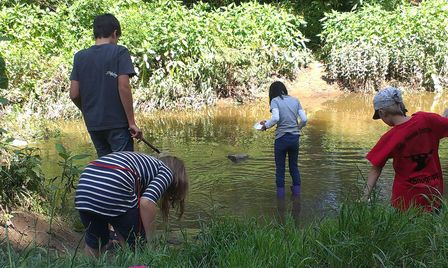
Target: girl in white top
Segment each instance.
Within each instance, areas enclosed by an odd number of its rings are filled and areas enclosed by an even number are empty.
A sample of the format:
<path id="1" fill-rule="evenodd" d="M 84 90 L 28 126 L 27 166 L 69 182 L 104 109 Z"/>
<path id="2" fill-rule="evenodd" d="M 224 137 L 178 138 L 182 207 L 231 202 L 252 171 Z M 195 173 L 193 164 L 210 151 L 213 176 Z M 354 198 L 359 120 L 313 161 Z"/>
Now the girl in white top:
<path id="1" fill-rule="evenodd" d="M 289 168 L 293 183 L 291 189 L 294 196 L 300 195 L 300 174 L 297 163 L 298 159 L 299 143 L 300 130 L 306 125 L 307 121 L 306 115 L 298 99 L 289 95 L 285 86 L 282 82 L 277 81 L 271 84 L 269 92 L 270 110 L 273 116 L 268 121 L 264 120 L 259 123 L 263 125 L 262 130 L 265 130 L 277 125 L 275 136 L 274 148 L 276 168 L 276 175 L 277 197 L 282 198 L 285 196 L 284 180 L 285 180 L 285 164 L 286 154 L 288 154 Z M 296 120 L 300 116 L 300 123 Z"/>

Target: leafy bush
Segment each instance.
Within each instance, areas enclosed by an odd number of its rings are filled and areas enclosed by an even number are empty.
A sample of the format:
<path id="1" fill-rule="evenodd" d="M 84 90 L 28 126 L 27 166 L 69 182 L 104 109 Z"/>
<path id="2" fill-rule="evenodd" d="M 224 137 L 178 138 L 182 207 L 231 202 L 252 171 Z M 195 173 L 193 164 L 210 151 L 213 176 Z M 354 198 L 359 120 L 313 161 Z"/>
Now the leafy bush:
<path id="1" fill-rule="evenodd" d="M 352 89 L 369 90 L 389 80 L 394 80 L 414 88 L 423 87 L 430 90 L 434 89 L 434 76 L 448 85 L 448 44 L 445 39 L 448 34 L 448 2 L 441 0 L 425 1 L 420 6 L 403 5 L 398 9 L 391 11 L 386 10 L 380 6 L 366 6 L 355 12 L 347 13 L 333 12 L 327 15 L 322 36 L 325 43 L 323 47 L 324 56 L 327 63 L 330 76 L 341 81 Z"/>
<path id="2" fill-rule="evenodd" d="M 11 207 L 19 204 L 23 205 L 28 195 L 39 194 L 43 193 L 43 187 L 44 177 L 41 170 L 41 161 L 40 157 L 37 153 L 37 149 L 29 147 L 21 148 L 14 147 L 11 143 L 12 139 L 4 136 L 6 136 L 3 131 L 0 135 L 0 154 L 1 158 L 0 163 L 0 182 L 1 186 L 0 193 L 0 207 Z"/>
<path id="3" fill-rule="evenodd" d="M 345 87 L 360 90 L 368 91 L 373 90 L 381 86 L 386 79 L 387 71 L 389 64 L 389 55 L 387 49 L 372 46 L 366 43 L 357 43 L 355 42 L 343 48 L 332 50 L 330 56 L 332 62 L 328 66 L 328 73 L 331 79 L 340 80 Z"/>
<path id="4" fill-rule="evenodd" d="M 84 154 L 74 154 L 66 149 L 62 144 L 56 144 L 55 146 L 59 156 L 63 159 L 58 162 L 58 164 L 62 169 L 61 176 L 51 179 L 52 183 L 59 182 L 60 186 L 59 189 L 56 189 L 55 197 L 60 203 L 60 212 L 65 212 L 67 208 L 68 195 L 72 192 L 72 190 L 76 189 L 75 185 L 79 177 L 82 172 L 81 166 L 75 163 L 75 161 L 85 159 L 90 155 Z M 55 207 L 58 204 L 54 203 Z"/>
<path id="5" fill-rule="evenodd" d="M 0 56 L 0 89 L 6 89 L 8 86 L 8 78 L 6 74 L 5 62 L 3 57 L 1 53 Z"/>
<path id="6" fill-rule="evenodd" d="M 135 100 L 139 109 L 144 110 L 178 107 L 196 107 L 213 103 L 218 97 L 252 98 L 272 75 L 290 76 L 310 60 L 310 54 L 305 45 L 306 40 L 299 30 L 303 20 L 284 9 L 252 2 L 237 6 L 233 5 L 216 9 L 208 4 L 198 3 L 189 8 L 176 1 L 168 0 L 151 1 L 133 0 L 110 1 L 76 0 L 70 5 L 57 1 L 48 1 L 54 8 L 44 9 L 37 5 L 27 4 L 8 4 L 0 10 L 0 34 L 7 39 L 0 42 L 10 86 L 7 96 L 11 103 L 27 112 L 40 114 L 48 118 L 73 117 L 75 108 L 67 97 L 68 79 L 74 52 L 93 44 L 91 26 L 94 16 L 106 12 L 111 12 L 119 18 L 123 29 L 122 44 L 128 47 L 140 76 L 132 81 L 135 91 Z"/>
<path id="7" fill-rule="evenodd" d="M 137 97 L 143 107 L 168 107 L 178 100 L 177 105 L 193 106 L 204 102 L 210 104 L 218 97 L 236 96 L 241 98 L 253 95 L 271 73 L 289 75 L 309 61 L 309 54 L 304 45 L 305 40 L 299 31 L 301 19 L 284 11 L 278 11 L 272 6 L 249 3 L 238 6 L 224 7 L 212 12 L 207 4 L 197 4 L 191 10 L 175 2 L 166 2 L 162 4 L 152 4 L 147 10 L 123 13 L 121 20 L 126 28 L 135 30 L 123 36 L 123 42 L 135 48 L 135 62 L 140 72 L 139 88 Z"/>

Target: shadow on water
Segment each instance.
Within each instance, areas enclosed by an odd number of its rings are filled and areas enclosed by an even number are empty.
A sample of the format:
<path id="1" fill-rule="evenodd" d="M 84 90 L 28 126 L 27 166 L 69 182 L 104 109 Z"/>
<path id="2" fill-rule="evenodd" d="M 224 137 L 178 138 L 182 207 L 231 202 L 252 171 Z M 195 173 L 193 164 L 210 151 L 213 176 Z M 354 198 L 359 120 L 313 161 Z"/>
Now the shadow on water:
<path id="1" fill-rule="evenodd" d="M 281 224 L 285 224 L 288 217 L 291 217 L 294 221 L 296 225 L 296 226 L 300 226 L 301 219 L 300 215 L 301 207 L 301 197 L 300 195 L 298 196 L 292 196 L 289 198 L 277 198 L 276 203 L 277 201 L 277 219 Z"/>
<path id="2" fill-rule="evenodd" d="M 331 215 L 337 210 L 344 199 L 356 193 L 363 183 L 359 170 L 366 174 L 369 166 L 364 156 L 388 128 L 381 122 L 372 120 L 371 96 L 351 93 L 325 103 L 320 110 L 309 115 L 309 121 L 300 139 L 299 165 L 302 182 L 300 199 L 282 204 L 277 202 L 275 195 L 275 167 L 273 153 L 274 131 L 260 132 L 253 129 L 254 122 L 269 117 L 269 111 L 265 101 L 239 106 L 220 106 L 192 112 L 158 112 L 140 117 L 139 122 L 144 131 L 146 139 L 164 152 L 176 155 L 185 160 L 191 183 L 185 215 L 182 225 L 191 228 L 198 228 L 198 219 L 206 219 L 214 214 L 229 215 L 243 218 L 263 216 L 274 217 L 291 213 L 301 225 L 317 219 Z M 62 142 L 75 153 L 89 153 L 94 156 L 94 150 L 82 121 L 61 123 L 64 133 L 62 137 L 51 142 L 40 145 L 47 174 L 54 175 L 60 172 L 55 168 L 57 160 L 54 143 Z M 434 101 L 434 93 L 406 93 L 405 98 L 409 111 L 429 110 Z M 379 182 L 384 201 L 389 198 L 393 177 L 392 164 L 387 164 Z M 448 146 L 445 140 L 441 144 L 440 155 L 443 169 L 448 171 Z M 244 153 L 249 155 L 248 159 L 239 163 L 234 163 L 227 159 L 227 154 Z M 136 150 L 150 154 L 155 153 L 144 144 L 136 144 Z M 448 103 L 441 101 L 435 107 L 434 112 L 441 113 Z M 287 172 L 284 186 L 288 189 L 292 182 Z M 447 99 L 445 94 L 440 100 Z"/>

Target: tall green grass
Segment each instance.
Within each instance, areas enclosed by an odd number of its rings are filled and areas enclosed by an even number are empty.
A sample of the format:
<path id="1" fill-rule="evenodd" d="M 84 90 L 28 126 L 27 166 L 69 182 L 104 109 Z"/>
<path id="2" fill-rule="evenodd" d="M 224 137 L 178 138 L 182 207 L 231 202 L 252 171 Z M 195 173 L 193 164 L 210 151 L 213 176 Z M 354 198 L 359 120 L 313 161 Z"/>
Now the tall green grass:
<path id="1" fill-rule="evenodd" d="M 151 267 L 391 267 L 395 266 L 410 267 L 445 267 L 448 254 L 448 214 L 445 209 L 439 214 L 420 213 L 412 210 L 405 213 L 398 212 L 385 204 L 347 203 L 341 206 L 339 213 L 335 218 L 327 218 L 301 229 L 297 228 L 292 220 L 282 224 L 262 219 L 248 219 L 216 218 L 203 226 L 199 235 L 186 241 L 182 246 L 174 247 L 163 242 L 144 248 L 140 248 L 135 251 L 128 250 L 119 250 L 114 254 L 105 255 L 97 260 L 69 254 L 51 260 L 49 267 L 125 267 L 129 265 L 145 264 Z M 44 249 L 33 247 L 23 252 L 8 252 L 8 247 L 4 247 L 0 254 L 0 266 L 9 267 L 10 259 L 14 266 L 46 266 Z"/>

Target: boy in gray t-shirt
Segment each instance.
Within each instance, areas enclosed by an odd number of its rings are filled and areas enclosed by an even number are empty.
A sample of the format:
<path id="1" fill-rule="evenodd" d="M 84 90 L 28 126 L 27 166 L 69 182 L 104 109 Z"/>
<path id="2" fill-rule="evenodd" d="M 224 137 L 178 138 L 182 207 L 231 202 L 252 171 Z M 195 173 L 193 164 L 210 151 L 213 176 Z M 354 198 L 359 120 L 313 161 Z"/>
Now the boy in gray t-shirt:
<path id="1" fill-rule="evenodd" d="M 116 44 L 121 34 L 121 28 L 117 19 L 112 14 L 105 14 L 96 17 L 93 24 L 93 28 L 95 39 L 95 45 L 75 53 L 73 67 L 70 77 L 71 82 L 70 97 L 81 111 L 88 131 L 94 144 L 99 157 L 117 151 L 133 151 L 133 138 L 141 139 L 142 133 L 135 123 L 132 95 L 130 87 L 129 79 L 136 74 L 127 48 Z"/>

